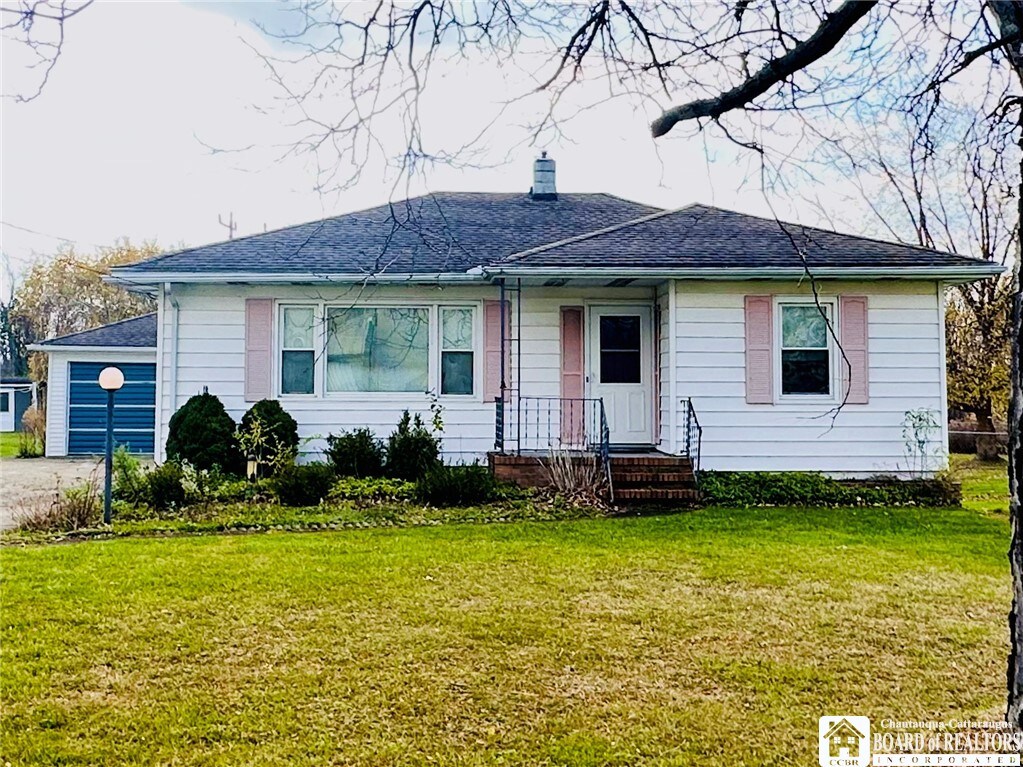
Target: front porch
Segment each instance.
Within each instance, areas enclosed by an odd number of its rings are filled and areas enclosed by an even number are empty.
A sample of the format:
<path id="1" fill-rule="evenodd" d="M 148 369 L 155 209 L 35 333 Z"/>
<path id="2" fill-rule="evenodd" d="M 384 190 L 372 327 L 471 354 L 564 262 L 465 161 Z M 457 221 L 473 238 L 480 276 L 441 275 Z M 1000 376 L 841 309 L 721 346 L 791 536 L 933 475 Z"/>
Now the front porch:
<path id="1" fill-rule="evenodd" d="M 487 365 L 501 383 L 492 394 L 495 404 L 495 441 L 488 460 L 497 478 L 525 486 L 543 486 L 551 483 L 545 461 L 553 454 L 579 461 L 598 459 L 617 501 L 695 501 L 702 431 L 690 399 L 676 397 L 671 349 L 672 299 L 665 282 L 622 280 L 569 287 L 559 280 L 530 284 L 516 279 L 512 285 L 499 282 L 500 296 L 486 307 Z"/>

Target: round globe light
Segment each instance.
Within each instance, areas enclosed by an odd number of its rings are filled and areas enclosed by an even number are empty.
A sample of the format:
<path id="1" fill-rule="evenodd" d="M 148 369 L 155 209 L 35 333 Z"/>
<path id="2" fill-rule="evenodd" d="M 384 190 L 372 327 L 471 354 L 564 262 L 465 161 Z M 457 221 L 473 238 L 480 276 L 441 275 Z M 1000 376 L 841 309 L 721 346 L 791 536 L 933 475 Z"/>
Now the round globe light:
<path id="1" fill-rule="evenodd" d="M 118 367 L 106 367 L 99 374 L 98 382 L 101 388 L 107 391 L 116 391 L 123 387 L 124 381 L 124 374 Z"/>

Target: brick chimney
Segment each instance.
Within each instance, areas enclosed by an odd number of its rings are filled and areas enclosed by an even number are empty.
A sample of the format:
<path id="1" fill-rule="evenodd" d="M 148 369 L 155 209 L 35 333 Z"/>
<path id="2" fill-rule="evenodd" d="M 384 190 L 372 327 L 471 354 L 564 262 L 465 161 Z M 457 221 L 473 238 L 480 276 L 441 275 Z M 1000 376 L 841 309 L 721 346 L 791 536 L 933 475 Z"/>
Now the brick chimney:
<path id="1" fill-rule="evenodd" d="M 533 200 L 556 200 L 558 196 L 555 181 L 556 172 L 555 161 L 547 157 L 547 151 L 542 151 L 541 156 L 534 161 L 533 184 L 529 194 Z"/>

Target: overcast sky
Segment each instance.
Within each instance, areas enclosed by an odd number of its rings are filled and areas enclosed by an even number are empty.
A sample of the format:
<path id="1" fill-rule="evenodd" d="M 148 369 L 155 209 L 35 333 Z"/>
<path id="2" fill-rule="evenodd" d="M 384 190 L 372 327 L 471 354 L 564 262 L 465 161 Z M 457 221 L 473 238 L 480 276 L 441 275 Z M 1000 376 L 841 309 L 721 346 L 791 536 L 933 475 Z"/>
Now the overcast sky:
<path id="1" fill-rule="evenodd" d="M 277 159 L 291 138 L 279 114 L 267 111 L 279 96 L 256 52 L 271 50 L 271 44 L 250 21 L 254 17 L 273 20 L 274 6 L 256 3 L 96 3 L 68 23 L 65 50 L 40 98 L 24 104 L 5 97 L 2 104 L 2 248 L 17 270 L 55 249 L 64 238 L 86 251 L 125 236 L 134 241 L 155 240 L 164 248 L 225 240 L 228 231 L 217 220 L 233 213 L 239 236 L 361 208 L 404 195 L 406 189 L 383 167 L 372 169 L 355 188 L 339 194 L 317 194 L 315 174 L 306 158 Z M 698 201 L 766 215 L 770 209 L 755 180 L 747 182 L 753 161 L 726 145 L 706 144 L 702 138 L 651 140 L 647 126 L 653 114 L 614 103 L 570 125 L 570 141 L 529 147 L 512 113 L 488 135 L 488 167 L 481 169 L 436 168 L 412 180 L 410 190 L 528 191 L 533 157 L 544 147 L 557 160 L 559 191 L 604 191 L 660 206 L 675 207 Z M 494 71 L 483 67 L 452 72 L 428 116 L 434 129 L 457 131 L 467 104 L 495 104 L 508 94 Z M 37 73 L 25 72 L 23 59 L 13 45 L 3 45 L 3 93 L 30 91 Z M 225 149 L 253 148 L 244 152 L 212 153 L 209 146 Z M 817 221 L 812 212 L 803 213 L 805 224 Z"/>

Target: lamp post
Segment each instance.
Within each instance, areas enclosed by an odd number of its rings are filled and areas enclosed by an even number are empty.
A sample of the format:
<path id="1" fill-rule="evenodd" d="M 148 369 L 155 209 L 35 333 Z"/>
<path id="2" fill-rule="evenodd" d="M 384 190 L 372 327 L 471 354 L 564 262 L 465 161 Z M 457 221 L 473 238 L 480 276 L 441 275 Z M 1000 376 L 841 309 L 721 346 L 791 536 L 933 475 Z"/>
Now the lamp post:
<path id="1" fill-rule="evenodd" d="M 124 385 L 124 374 L 118 367 L 106 367 L 99 373 L 98 382 L 101 388 L 107 392 L 106 425 L 105 460 L 104 512 L 103 517 L 104 523 L 109 525 L 111 520 L 112 470 L 113 436 L 114 394 Z"/>

